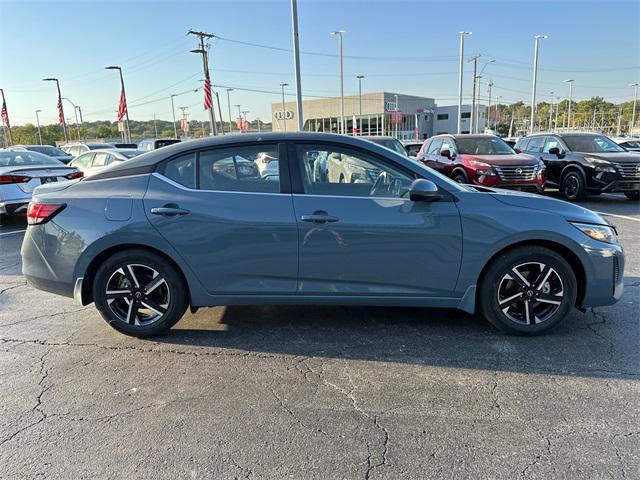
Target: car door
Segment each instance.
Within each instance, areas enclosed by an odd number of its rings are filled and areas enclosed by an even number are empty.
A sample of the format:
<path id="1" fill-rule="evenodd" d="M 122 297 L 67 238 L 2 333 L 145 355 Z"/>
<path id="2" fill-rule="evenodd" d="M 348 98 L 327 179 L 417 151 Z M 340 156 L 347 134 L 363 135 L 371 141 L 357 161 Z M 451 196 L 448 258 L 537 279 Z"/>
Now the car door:
<path id="1" fill-rule="evenodd" d="M 543 147 L 539 157 L 546 164 L 547 180 L 552 183 L 559 184 L 562 170 L 566 162 L 565 157 L 566 149 L 558 137 L 554 136 L 546 136 Z M 559 148 L 560 154 L 558 155 L 549 153 L 550 148 Z"/>
<path id="2" fill-rule="evenodd" d="M 263 152 L 279 159 L 279 148 L 277 144 L 244 144 L 237 146 L 228 146 L 185 153 L 168 160 L 159 172 L 152 174 L 144 200 L 145 210 L 151 223 L 175 248 L 211 294 L 294 294 L 296 289 L 298 262 L 298 232 L 290 193 L 281 193 L 281 174 L 262 179 L 254 162 Z"/>
<path id="3" fill-rule="evenodd" d="M 456 158 L 457 154 L 455 142 L 450 138 L 445 137 L 442 142 L 439 152 L 439 171 L 450 178 L 454 169 L 456 165 Z M 450 155 L 449 158 L 441 154 L 445 151 L 449 151 Z"/>
<path id="4" fill-rule="evenodd" d="M 387 158 L 358 149 L 335 144 L 315 143 L 300 143 L 291 147 L 289 158 L 292 163 L 295 213 L 299 228 L 299 249 L 300 255 L 298 293 L 308 295 L 422 296 L 427 297 L 450 296 L 456 284 L 462 249 L 459 213 L 454 202 L 449 198 L 435 202 L 414 202 L 408 199 L 408 190 L 416 175 L 400 167 Z M 355 181 L 348 183 L 335 182 L 330 178 L 320 182 L 306 166 L 305 155 L 312 150 L 319 151 L 331 158 L 333 153 L 356 161 L 351 162 L 352 176 L 357 175 Z"/>
<path id="5" fill-rule="evenodd" d="M 425 156 L 427 166 L 439 171 L 441 168 L 439 156 L 440 148 L 442 144 L 442 138 L 434 138 L 431 142 Z"/>

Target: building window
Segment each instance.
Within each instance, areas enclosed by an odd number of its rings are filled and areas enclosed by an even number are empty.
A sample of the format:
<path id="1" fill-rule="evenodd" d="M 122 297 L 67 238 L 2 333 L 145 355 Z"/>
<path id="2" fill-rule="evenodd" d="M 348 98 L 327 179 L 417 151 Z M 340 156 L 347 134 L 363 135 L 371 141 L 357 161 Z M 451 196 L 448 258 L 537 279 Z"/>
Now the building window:
<path id="1" fill-rule="evenodd" d="M 472 118 L 471 117 L 471 112 L 464 112 L 461 114 L 461 118 L 466 119 Z"/>
<path id="2" fill-rule="evenodd" d="M 437 116 L 437 120 L 448 120 L 449 116 L 449 115 L 445 113 L 446 114 L 438 114 Z"/>

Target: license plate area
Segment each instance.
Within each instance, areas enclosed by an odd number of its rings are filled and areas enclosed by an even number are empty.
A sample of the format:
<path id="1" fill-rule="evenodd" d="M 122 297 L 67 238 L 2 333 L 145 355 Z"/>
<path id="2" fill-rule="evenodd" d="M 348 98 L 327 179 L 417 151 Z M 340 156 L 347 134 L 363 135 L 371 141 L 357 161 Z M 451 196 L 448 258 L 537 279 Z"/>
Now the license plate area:
<path id="1" fill-rule="evenodd" d="M 51 183 L 53 182 L 57 182 L 57 177 L 41 177 L 40 180 L 41 184 Z"/>

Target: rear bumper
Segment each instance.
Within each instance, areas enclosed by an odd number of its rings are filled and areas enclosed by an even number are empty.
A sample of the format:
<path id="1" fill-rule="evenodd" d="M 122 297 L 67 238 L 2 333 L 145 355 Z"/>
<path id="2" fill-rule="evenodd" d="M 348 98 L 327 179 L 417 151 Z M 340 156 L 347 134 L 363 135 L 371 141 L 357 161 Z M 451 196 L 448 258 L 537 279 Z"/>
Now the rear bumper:
<path id="1" fill-rule="evenodd" d="M 31 197 L 27 198 L 17 199 L 0 202 L 0 214 L 15 215 L 22 214 L 26 214 L 28 205 L 31 200 Z"/>

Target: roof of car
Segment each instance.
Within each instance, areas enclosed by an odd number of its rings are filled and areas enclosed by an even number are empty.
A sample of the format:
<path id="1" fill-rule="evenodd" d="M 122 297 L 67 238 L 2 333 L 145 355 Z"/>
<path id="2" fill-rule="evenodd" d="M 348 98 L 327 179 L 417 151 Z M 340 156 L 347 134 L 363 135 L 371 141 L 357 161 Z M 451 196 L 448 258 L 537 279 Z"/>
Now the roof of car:
<path id="1" fill-rule="evenodd" d="M 131 170 L 144 169 L 175 155 L 209 147 L 222 147 L 228 145 L 246 144 L 260 142 L 269 143 L 287 141 L 320 142 L 338 143 L 375 151 L 383 155 L 389 155 L 389 149 L 362 138 L 330 133 L 302 132 L 269 132 L 265 133 L 256 133 L 234 134 L 203 138 L 179 142 L 162 148 L 146 152 L 127 161 L 109 167 L 109 173 L 120 170 Z M 97 179 L 107 175 L 100 173 L 91 178 Z"/>
<path id="2" fill-rule="evenodd" d="M 440 134 L 433 137 L 450 137 L 455 139 L 462 138 L 495 138 L 496 136 L 497 135 L 489 134 L 455 134 L 448 133 L 444 134 Z"/>
<path id="3" fill-rule="evenodd" d="M 596 132 L 537 132 L 526 137 L 530 137 L 548 135 L 554 135 L 562 137 L 567 135 L 578 136 L 602 135 L 602 133 Z M 526 138 L 525 136 L 521 138 Z"/>
<path id="4" fill-rule="evenodd" d="M 392 140 L 396 138 L 392 136 L 368 135 L 369 136 L 367 136 L 359 136 L 359 138 L 361 138 L 369 140 L 377 140 L 375 139 L 382 140 Z"/>

